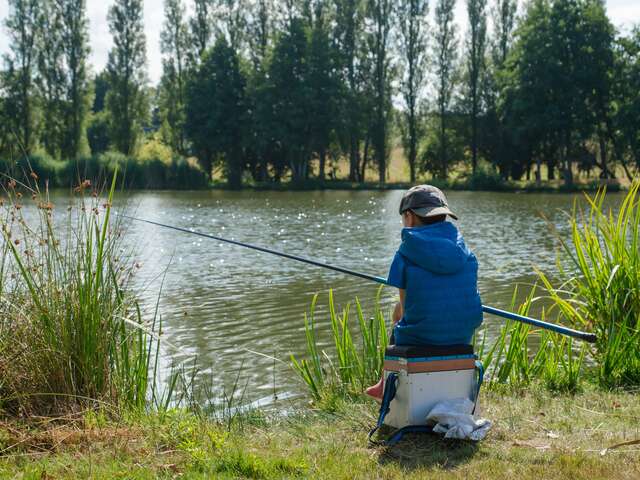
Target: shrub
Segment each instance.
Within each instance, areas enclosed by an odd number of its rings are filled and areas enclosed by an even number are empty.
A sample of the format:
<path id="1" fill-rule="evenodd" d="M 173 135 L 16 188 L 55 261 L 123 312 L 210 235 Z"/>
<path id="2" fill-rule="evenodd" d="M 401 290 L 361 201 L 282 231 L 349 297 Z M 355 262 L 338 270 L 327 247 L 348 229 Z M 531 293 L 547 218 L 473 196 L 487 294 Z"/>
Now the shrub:
<path id="1" fill-rule="evenodd" d="M 137 302 L 128 287 L 136 268 L 132 258 L 122 247 L 122 232 L 117 221 L 110 220 L 110 206 L 115 186 L 115 175 L 107 200 L 79 198 L 78 204 L 65 213 L 60 213 L 40 190 L 21 191 L 13 180 L 6 187 L 10 200 L 2 206 L 1 229 L 3 240 L 0 258 L 0 408 L 13 412 L 45 414 L 73 409 L 78 405 L 101 403 L 109 408 L 144 408 L 149 390 L 149 365 L 154 342 L 155 322 L 144 323 Z M 24 216 L 22 205 L 31 196 L 37 215 Z M 66 215 L 64 222 L 58 215 Z"/>

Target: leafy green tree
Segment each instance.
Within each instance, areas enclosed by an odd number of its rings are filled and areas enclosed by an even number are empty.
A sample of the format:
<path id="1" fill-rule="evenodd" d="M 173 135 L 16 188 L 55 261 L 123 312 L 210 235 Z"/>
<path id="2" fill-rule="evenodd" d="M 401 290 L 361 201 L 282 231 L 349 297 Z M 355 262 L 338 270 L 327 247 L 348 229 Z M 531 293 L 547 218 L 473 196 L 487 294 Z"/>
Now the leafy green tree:
<path id="1" fill-rule="evenodd" d="M 234 51 L 241 51 L 244 42 L 247 28 L 249 23 L 247 19 L 247 11 L 249 7 L 245 0 L 218 0 L 218 20 L 217 25 L 218 35 L 225 35 L 229 44 Z"/>
<path id="2" fill-rule="evenodd" d="M 550 78 L 547 73 L 549 57 L 548 40 L 550 36 L 550 5 L 548 0 L 534 0 L 527 7 L 524 18 L 517 30 L 517 37 L 503 69 L 503 83 L 498 104 L 498 111 L 505 124 L 511 144 L 517 147 L 510 152 L 519 158 L 519 163 L 529 165 L 534 158 L 537 165 L 537 178 L 540 179 L 541 164 L 543 160 L 547 161 L 549 179 L 553 179 L 555 166 L 554 161 L 557 149 L 548 126 L 551 110 L 547 108 L 548 94 L 552 87 Z"/>
<path id="3" fill-rule="evenodd" d="M 379 183 L 384 184 L 386 180 L 388 148 L 388 128 L 391 112 L 391 70 L 390 37 L 393 18 L 393 0 L 368 0 L 367 7 L 367 17 L 371 24 L 371 28 L 367 33 L 367 51 L 371 58 L 373 69 L 371 75 L 374 88 L 373 109 L 373 116 L 371 130 L 371 141 L 379 174 Z"/>
<path id="4" fill-rule="evenodd" d="M 191 63 L 197 64 L 200 60 L 210 45 L 211 39 L 213 35 L 212 14 L 214 4 L 213 0 L 194 0 L 194 16 L 191 18 L 190 23 L 192 49 L 191 56 Z"/>
<path id="5" fill-rule="evenodd" d="M 516 25 L 517 0 L 496 0 L 491 10 L 493 21 L 493 35 L 490 41 L 490 55 L 484 77 L 483 96 L 486 107 L 481 133 L 480 148 L 483 153 L 484 157 L 495 164 L 503 178 L 507 179 L 512 172 L 513 162 L 513 156 L 508 142 L 509 136 L 503 119 L 498 114 L 498 104 L 503 82 L 501 76 L 512 48 L 513 41 Z"/>
<path id="6" fill-rule="evenodd" d="M 47 153 L 54 158 L 62 158 L 62 144 L 66 130 L 64 119 L 66 107 L 65 88 L 67 83 L 63 57 L 64 47 L 64 42 L 62 34 L 62 11 L 50 0 L 42 1 L 42 10 L 36 43 L 38 51 L 38 56 L 36 80 L 38 86 L 42 113 L 42 122 L 40 134 L 40 140 Z"/>
<path id="7" fill-rule="evenodd" d="M 86 61 L 89 52 L 85 0 L 44 0 L 42 4 L 43 14 L 40 19 L 39 34 L 37 38 L 38 52 L 38 67 L 37 80 L 41 102 L 42 116 L 41 142 L 47 152 L 57 158 L 76 158 L 79 154 L 88 152 L 86 132 L 90 98 L 90 91 L 86 68 Z"/>
<path id="8" fill-rule="evenodd" d="M 618 39 L 616 43 L 614 71 L 612 82 L 612 94 L 613 102 L 617 107 L 612 116 L 612 142 L 614 146 L 616 159 L 621 163 L 629 180 L 633 180 L 633 175 L 630 169 L 631 165 L 640 168 L 640 130 L 637 125 L 640 117 L 640 27 L 636 26 L 631 33 Z"/>
<path id="9" fill-rule="evenodd" d="M 310 120 L 308 99 L 310 92 L 308 81 L 307 39 L 304 22 L 301 18 L 296 17 L 289 22 L 287 30 L 283 32 L 276 43 L 268 72 L 268 97 L 271 102 L 271 137 L 280 145 L 280 153 L 287 163 L 291 170 L 293 182 L 298 182 L 307 178 L 310 152 Z"/>
<path id="10" fill-rule="evenodd" d="M 325 17 L 324 6 L 322 2 L 317 4 L 315 18 L 309 42 L 308 60 L 309 118 L 312 150 L 319 156 L 319 178 L 323 181 L 325 177 L 326 159 L 327 153 L 335 127 L 339 107 L 338 100 L 341 93 L 340 82 L 337 76 L 337 57 L 331 43 Z"/>
<path id="11" fill-rule="evenodd" d="M 249 45 L 249 54 L 253 64 L 254 70 L 262 69 L 271 40 L 273 28 L 273 13 L 274 7 L 273 0 L 257 0 L 255 14 L 249 19 L 247 28 L 248 30 L 247 40 Z"/>
<path id="12" fill-rule="evenodd" d="M 345 118 L 341 129 L 345 134 L 344 142 L 349 156 L 349 181 L 363 180 L 359 173 L 360 153 L 364 117 L 361 67 L 362 61 L 359 54 L 363 41 L 363 31 L 364 9 L 363 0 L 334 0 L 335 18 L 334 39 L 339 55 L 342 81 L 346 87 L 345 92 L 341 97 L 341 118 Z"/>
<path id="13" fill-rule="evenodd" d="M 401 85 L 401 91 L 406 105 L 405 116 L 406 131 L 402 138 L 410 169 L 410 180 L 413 184 L 416 179 L 416 163 L 419 142 L 422 132 L 420 121 L 419 105 L 427 74 L 427 26 L 428 0 L 399 0 L 398 5 L 398 13 L 400 37 L 400 48 L 403 57 L 402 62 L 404 69 Z"/>
<path id="14" fill-rule="evenodd" d="M 108 19 L 110 31 L 113 36 L 114 45 L 110 52 L 107 67 L 109 78 L 109 90 L 106 97 L 106 105 L 109 115 L 110 135 L 113 146 L 123 154 L 130 155 L 134 153 L 142 132 L 142 127 L 147 116 L 146 81 L 146 48 L 143 21 L 143 9 L 142 0 L 117 0 L 109 10 Z"/>
<path id="15" fill-rule="evenodd" d="M 37 48 L 38 28 L 42 21 L 43 10 L 41 0 L 8 0 L 9 14 L 5 22 L 6 31 L 9 39 L 9 47 L 10 53 L 4 56 L 6 71 L 4 77 L 3 88 L 6 92 L 5 105 L 6 111 L 14 113 L 8 119 L 11 125 L 9 127 L 21 153 L 26 155 L 30 154 L 37 141 L 36 118 L 37 109 L 36 105 L 35 80 L 37 65 Z"/>
<path id="16" fill-rule="evenodd" d="M 161 48 L 163 55 L 163 72 L 159 89 L 159 108 L 162 136 L 174 151 L 184 154 L 186 150 L 184 134 L 185 112 L 185 93 L 187 74 L 187 61 L 189 46 L 189 35 L 185 15 L 185 8 L 181 0 L 165 0 L 165 20 L 161 36 Z"/>
<path id="17" fill-rule="evenodd" d="M 94 76 L 92 83 L 93 97 L 93 103 L 87 129 L 87 136 L 90 149 L 93 154 L 101 153 L 108 150 L 110 141 L 109 134 L 109 116 L 105 104 L 106 98 L 109 88 L 109 74 L 106 69 Z"/>
<path id="18" fill-rule="evenodd" d="M 582 24 L 581 33 L 581 57 L 585 60 L 590 59 L 590 64 L 584 73 L 588 76 L 585 83 L 584 92 L 598 147 L 598 166 L 601 171 L 601 178 L 614 178 L 614 166 L 609 164 L 609 159 L 614 156 L 609 154 L 609 143 L 613 136 L 613 128 L 612 119 L 616 107 L 612 101 L 612 77 L 614 73 L 615 54 L 614 53 L 615 29 L 607 17 L 604 4 L 601 0 L 586 0 L 581 9 Z"/>
<path id="19" fill-rule="evenodd" d="M 472 172 L 476 172 L 478 160 L 478 138 L 479 118 L 481 114 L 482 82 L 486 64 L 486 8 L 487 0 L 467 0 L 467 9 L 469 24 L 467 43 L 467 82 L 469 110 L 471 129 L 471 154 Z"/>
<path id="20" fill-rule="evenodd" d="M 91 91 L 87 68 L 87 61 L 90 50 L 89 45 L 88 22 L 86 14 L 86 0 L 55 0 L 56 7 L 61 13 L 61 30 L 66 83 L 65 88 L 65 113 L 64 118 L 65 132 L 62 144 L 62 153 L 65 158 L 75 158 L 82 154 L 87 152 L 87 143 L 86 132 L 90 109 Z"/>
<path id="21" fill-rule="evenodd" d="M 454 22 L 454 14 L 455 0 L 437 0 L 435 11 L 434 50 L 434 65 L 437 113 L 438 115 L 438 128 L 437 145 L 439 153 L 437 161 L 428 166 L 431 171 L 442 178 L 447 178 L 449 165 L 452 157 L 448 146 L 450 133 L 447 123 L 450 112 L 452 97 L 456 82 L 456 75 L 458 55 L 458 50 L 457 28 Z"/>
<path id="22" fill-rule="evenodd" d="M 237 54 L 229 45 L 224 37 L 220 37 L 212 49 L 205 54 L 200 65 L 187 85 L 186 106 L 186 132 L 193 145 L 199 161 L 207 175 L 211 178 L 213 162 L 217 160 L 223 160 L 229 186 L 233 188 L 241 187 L 243 164 L 244 127 L 247 116 L 245 97 L 246 82 L 240 68 L 240 61 Z"/>

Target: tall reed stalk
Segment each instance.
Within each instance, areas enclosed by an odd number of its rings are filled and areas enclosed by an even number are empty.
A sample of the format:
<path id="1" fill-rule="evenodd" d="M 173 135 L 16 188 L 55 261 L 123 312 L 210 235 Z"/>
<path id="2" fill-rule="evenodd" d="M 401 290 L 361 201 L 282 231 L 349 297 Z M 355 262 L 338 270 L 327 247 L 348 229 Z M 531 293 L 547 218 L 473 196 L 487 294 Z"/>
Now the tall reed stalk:
<path id="1" fill-rule="evenodd" d="M 118 408 L 144 408 L 147 399 L 150 362 L 153 352 L 155 321 L 144 324 L 138 304 L 128 288 L 137 266 L 122 243 L 122 231 L 116 219 L 110 217 L 116 179 L 114 175 L 106 200 L 102 200 L 86 181 L 76 188 L 77 201 L 62 212 L 54 206 L 48 195 L 37 188 L 37 177 L 34 173 L 35 186 L 19 185 L 13 180 L 8 181 L 5 192 L 8 198 L 2 205 L 1 227 L 3 243 L 0 256 L 0 408 L 10 412 L 49 413 L 98 402 Z M 34 202 L 25 209 L 23 202 Z"/>
<path id="2" fill-rule="evenodd" d="M 555 285 L 547 274 L 539 270 L 538 274 L 560 320 L 582 329 L 590 329 L 597 334 L 598 339 L 594 349 L 591 353 L 597 365 L 599 381 L 606 386 L 640 386 L 640 204 L 638 197 L 640 182 L 635 182 L 618 206 L 617 211 L 605 208 L 606 191 L 602 190 L 593 196 L 585 195 L 586 208 L 576 200 L 570 220 L 571 234 L 569 241 L 557 234 L 564 256 L 570 261 L 571 268 L 562 268 L 562 261 L 558 262 L 559 285 Z"/>
<path id="3" fill-rule="evenodd" d="M 304 317 L 308 359 L 298 359 L 291 357 L 292 366 L 307 386 L 313 398 L 318 401 L 328 391 L 345 395 L 359 394 L 367 386 L 378 381 L 382 372 L 385 350 L 389 339 L 384 315 L 380 306 L 380 288 L 376 297 L 375 313 L 372 317 L 366 317 L 357 298 L 355 300 L 355 308 L 357 320 L 357 337 L 354 342 L 352 330 L 355 330 L 351 316 L 352 309 L 349 304 L 340 312 L 336 311 L 333 292 L 329 292 L 328 304 L 329 310 L 329 322 L 331 326 L 333 353 L 320 349 L 317 330 L 316 311 L 318 295 L 314 295 L 309 314 Z"/>

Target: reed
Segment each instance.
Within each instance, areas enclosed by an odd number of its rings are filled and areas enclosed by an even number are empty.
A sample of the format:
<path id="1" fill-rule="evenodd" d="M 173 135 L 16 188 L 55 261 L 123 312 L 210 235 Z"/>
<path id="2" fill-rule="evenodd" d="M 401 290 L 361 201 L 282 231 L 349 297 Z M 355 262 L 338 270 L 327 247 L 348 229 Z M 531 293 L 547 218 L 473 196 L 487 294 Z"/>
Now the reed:
<path id="1" fill-rule="evenodd" d="M 86 181 L 77 188 L 77 204 L 61 209 L 53 205 L 47 192 L 39 190 L 36 173 L 32 173 L 32 185 L 19 184 L 9 178 L 5 191 L 7 198 L 2 204 L 0 270 L 0 409 L 9 413 L 48 414 L 86 406 L 100 405 L 112 409 L 142 409 L 146 405 L 150 387 L 150 370 L 158 326 L 155 319 L 144 323 L 138 304 L 129 287 L 137 266 L 122 243 L 123 232 L 117 220 L 111 217 L 111 208 L 116 182 L 116 174 L 104 199 Z M 23 208 L 24 202 L 33 202 L 33 208 Z"/>
<path id="2" fill-rule="evenodd" d="M 307 358 L 303 359 L 291 358 L 292 366 L 306 385 L 314 400 L 321 400 L 328 392 L 344 396 L 358 395 L 369 385 L 377 382 L 381 375 L 384 361 L 384 354 L 388 341 L 388 334 L 385 317 L 380 306 L 381 287 L 377 292 L 374 315 L 367 318 L 357 297 L 355 301 L 356 323 L 351 319 L 353 311 L 349 303 L 340 313 L 336 309 L 332 290 L 328 296 L 329 321 L 331 326 L 333 353 L 320 349 L 317 330 L 316 313 L 318 294 L 315 295 L 312 301 L 309 314 L 305 314 L 304 320 L 307 345 Z M 353 322 L 357 325 L 358 338 L 354 341 L 352 332 L 355 328 Z"/>
<path id="3" fill-rule="evenodd" d="M 572 393 L 580 389 L 581 375 L 585 369 L 585 356 L 588 350 L 585 344 L 576 345 L 573 339 L 547 330 L 538 329 L 523 323 L 508 320 L 501 328 L 499 334 L 489 348 L 487 345 L 486 330 L 480 339 L 474 338 L 475 349 L 485 368 L 488 387 L 494 388 L 500 385 L 507 385 L 514 388 L 523 388 L 534 382 L 542 382 L 549 390 Z M 534 284 L 524 302 L 517 309 L 518 314 L 528 316 L 533 303 L 540 299 L 536 294 L 540 288 Z M 510 308 L 515 309 L 518 288 L 515 288 Z M 541 320 L 545 318 L 544 308 L 541 312 Z"/>
<path id="4" fill-rule="evenodd" d="M 598 340 L 590 354 L 596 363 L 600 383 L 607 387 L 640 385 L 640 204 L 638 197 L 640 182 L 635 182 L 615 210 L 604 206 L 607 191 L 603 190 L 592 196 L 584 194 L 585 204 L 576 201 L 569 219 L 572 236 L 568 240 L 557 234 L 564 255 L 559 259 L 557 276 L 560 280 L 557 286 L 545 272 L 538 271 L 538 275 L 546 290 L 546 295 L 553 303 L 552 311 L 557 315 L 559 320 L 582 329 L 590 329 L 597 334 Z M 569 264 L 568 268 L 563 267 L 563 262 Z"/>

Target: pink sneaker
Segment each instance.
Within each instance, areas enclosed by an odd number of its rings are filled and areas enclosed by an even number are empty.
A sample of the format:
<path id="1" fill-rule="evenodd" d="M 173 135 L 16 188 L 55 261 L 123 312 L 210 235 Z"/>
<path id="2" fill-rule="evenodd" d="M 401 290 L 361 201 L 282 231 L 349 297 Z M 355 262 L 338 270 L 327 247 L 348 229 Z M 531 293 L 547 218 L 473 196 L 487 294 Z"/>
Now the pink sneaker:
<path id="1" fill-rule="evenodd" d="M 376 401 L 381 402 L 384 390 L 384 388 L 383 379 L 379 379 L 381 380 L 376 384 L 370 387 L 369 387 L 365 390 L 365 394 L 370 396 L 374 398 Z"/>

